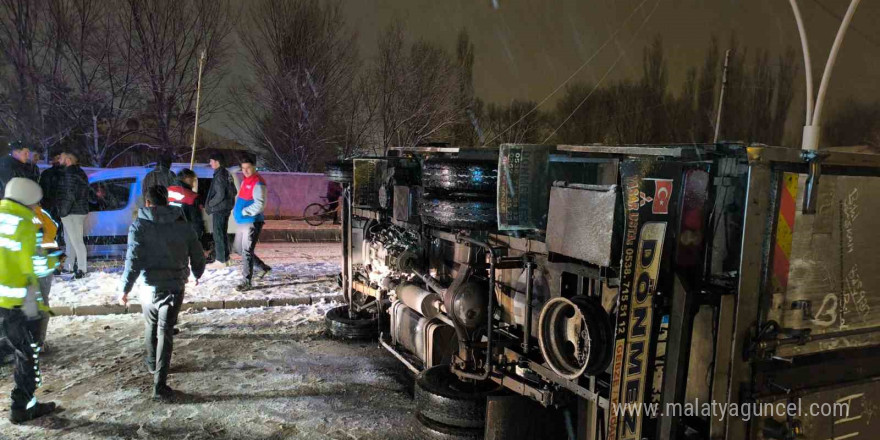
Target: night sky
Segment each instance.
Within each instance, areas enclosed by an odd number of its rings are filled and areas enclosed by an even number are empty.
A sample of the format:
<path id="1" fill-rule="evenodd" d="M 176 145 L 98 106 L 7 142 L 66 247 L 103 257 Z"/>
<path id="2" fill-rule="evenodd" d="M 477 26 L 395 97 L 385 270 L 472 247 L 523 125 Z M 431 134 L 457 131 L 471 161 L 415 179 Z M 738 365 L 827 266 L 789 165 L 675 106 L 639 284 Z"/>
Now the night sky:
<path id="1" fill-rule="evenodd" d="M 561 84 L 603 45 L 617 29 L 621 32 L 573 79 L 594 82 L 604 75 L 622 50 L 625 55 L 605 81 L 640 76 L 642 49 L 657 35 L 662 36 L 668 59 L 671 91 L 678 93 L 685 73 L 690 66 L 701 66 L 711 35 L 718 36 L 723 54 L 732 31 L 753 54 L 760 47 L 779 55 L 789 45 L 797 50 L 798 64 L 802 67 L 800 43 L 789 1 L 783 0 L 643 0 L 572 0 L 343 0 L 349 24 L 358 32 L 361 55 L 365 59 L 375 53 L 378 33 L 395 17 L 403 19 L 409 38 L 435 41 L 453 52 L 458 30 L 463 27 L 468 30 L 475 48 L 474 80 L 477 96 L 491 102 L 505 102 L 515 98 L 540 101 Z M 880 99 L 880 34 L 875 25 L 880 18 L 880 3 L 862 0 L 840 53 L 829 91 L 830 106 L 853 94 L 869 100 Z M 839 23 L 833 14 L 843 17 L 850 0 L 798 0 L 807 25 L 816 90 Z M 799 129 L 803 122 L 804 81 L 802 68 L 795 84 L 797 91 L 789 122 L 789 129 Z M 208 126 L 230 135 L 234 133 L 224 129 L 226 119 L 219 114 Z M 542 109 L 552 109 L 558 94 L 548 100 Z M 234 67 L 233 76 L 240 73 L 241 67 Z"/>

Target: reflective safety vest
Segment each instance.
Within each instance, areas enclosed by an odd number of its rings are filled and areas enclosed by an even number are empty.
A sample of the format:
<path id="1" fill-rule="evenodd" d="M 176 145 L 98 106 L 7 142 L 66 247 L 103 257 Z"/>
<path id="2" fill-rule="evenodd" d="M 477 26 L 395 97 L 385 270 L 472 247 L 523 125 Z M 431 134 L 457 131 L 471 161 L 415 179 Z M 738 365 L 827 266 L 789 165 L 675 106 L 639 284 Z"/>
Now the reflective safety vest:
<path id="1" fill-rule="evenodd" d="M 39 206 L 34 208 L 35 217 L 34 222 L 39 225 L 38 242 L 43 249 L 57 249 L 58 245 L 56 240 L 58 231 L 58 223 L 45 211 Z M 39 235 L 43 238 L 41 240 Z"/>
<path id="2" fill-rule="evenodd" d="M 59 249 L 56 241 L 57 235 L 58 225 L 51 216 L 40 207 L 36 206 L 33 211 L 35 215 L 33 221 L 37 228 L 37 242 L 39 245 L 36 253 L 33 258 L 34 264 L 34 272 L 40 278 L 54 275 L 54 270 L 60 265 L 59 260 L 62 253 Z"/>
<path id="3" fill-rule="evenodd" d="M 37 235 L 39 224 L 34 222 L 35 216 L 34 212 L 27 207 L 11 200 L 5 199 L 0 202 L 0 270 L 0 308 L 10 309 L 23 306 L 26 298 L 30 293 L 37 296 L 38 305 L 41 310 L 49 310 L 44 304 L 38 288 L 36 267 L 43 271 L 48 270 L 49 262 L 47 257 L 40 255 L 37 245 Z"/>

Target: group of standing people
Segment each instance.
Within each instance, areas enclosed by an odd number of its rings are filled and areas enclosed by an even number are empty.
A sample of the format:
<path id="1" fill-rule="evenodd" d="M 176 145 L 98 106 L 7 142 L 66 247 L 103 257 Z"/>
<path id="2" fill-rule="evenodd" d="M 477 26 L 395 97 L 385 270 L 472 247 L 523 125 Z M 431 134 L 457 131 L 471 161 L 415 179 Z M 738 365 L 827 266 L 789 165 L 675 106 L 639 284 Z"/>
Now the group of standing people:
<path id="1" fill-rule="evenodd" d="M 41 174 L 29 149 L 20 143 L 10 144 L 11 154 L 0 159 L 0 191 L 3 195 L 0 205 L 0 348 L 11 349 L 14 355 L 14 386 L 11 396 L 12 404 L 9 418 L 14 423 L 21 423 L 52 412 L 55 408 L 55 403 L 38 403 L 34 391 L 43 384 L 39 362 L 43 351 L 50 313 L 49 296 L 52 280 L 61 256 L 56 239 L 59 224 L 52 218 L 62 218 L 68 248 L 72 250 L 68 268 L 81 279 L 86 269 L 85 245 L 82 241 L 84 217 L 88 212 L 88 182 L 84 172 L 78 167 L 75 154 L 60 154 L 55 157 L 55 166 Z"/>
<path id="2" fill-rule="evenodd" d="M 205 255 L 200 238 L 204 228 L 197 192 L 197 175 L 192 170 L 184 169 L 175 174 L 170 171 L 170 159 L 164 159 L 144 178 L 142 198 L 143 205 L 129 231 L 127 251 L 120 302 L 126 304 L 136 281 L 142 274 L 147 287 L 140 298 L 145 322 L 145 367 L 153 377 L 153 399 L 166 400 L 173 398 L 175 392 L 166 384 L 173 348 L 174 329 L 184 297 L 185 285 L 191 272 L 198 283 L 206 267 Z M 231 175 L 226 168 L 223 155 L 212 155 L 210 161 L 214 173 L 205 204 L 205 211 L 212 215 L 216 261 L 211 266 L 218 268 L 230 266 L 227 232 L 230 214 L 234 217 L 238 225 L 234 247 L 243 257 L 242 281 L 235 289 L 248 291 L 252 286 L 255 266 L 261 270 L 261 278 L 272 269 L 254 253 L 263 226 L 266 195 L 266 183 L 256 170 L 253 159 L 247 158 L 240 161 L 243 178 L 237 194 Z"/>
<path id="3" fill-rule="evenodd" d="M 39 184 L 42 192 L 41 209 L 53 219 L 60 219 L 67 256 L 64 271 L 73 274 L 76 279 L 82 278 L 87 271 L 87 252 L 84 240 L 84 222 L 89 210 L 88 202 L 89 190 L 88 177 L 79 165 L 77 154 L 68 152 L 59 153 L 52 157 L 52 166 L 41 173 L 35 161 L 36 154 L 22 144 L 17 142 L 10 145 L 11 154 L 0 159 L 0 192 L 2 192 L 9 181 L 14 178 L 25 178 Z"/>
<path id="4" fill-rule="evenodd" d="M 81 278 L 87 266 L 82 226 L 88 210 L 89 192 L 88 181 L 74 154 L 64 153 L 53 158 L 53 166 L 42 173 L 30 162 L 28 149 L 13 144 L 11 156 L 0 159 L 0 260 L 0 346 L 11 348 L 15 354 L 14 381 L 10 419 L 14 424 L 24 422 L 55 411 L 55 403 L 38 403 L 34 392 L 43 384 L 39 364 L 49 314 L 48 289 L 43 286 L 57 268 L 60 251 L 51 252 L 57 225 L 43 209 L 61 218 L 68 251 L 68 269 L 75 269 L 75 276 Z M 197 190 L 197 177 L 192 170 L 185 169 L 176 174 L 172 173 L 170 160 L 163 159 L 143 180 L 138 212 L 129 230 L 127 255 L 122 280 L 120 301 L 125 305 L 137 279 L 142 276 L 147 287 L 140 298 L 145 322 L 145 368 L 153 377 L 153 399 L 166 401 L 174 395 L 167 381 L 173 345 L 174 327 L 183 302 L 185 285 L 191 273 L 198 283 L 206 268 L 206 257 L 201 240 L 204 228 Z M 261 271 L 260 278 L 272 269 L 254 253 L 263 225 L 267 186 L 251 158 L 241 159 L 242 181 L 238 192 L 221 155 L 211 156 L 211 166 L 215 171 L 205 204 L 206 211 L 212 215 L 216 258 L 215 267 L 229 267 L 228 218 L 233 216 L 238 224 L 234 249 L 243 256 L 242 280 L 237 290 L 252 289 L 255 268 Z"/>

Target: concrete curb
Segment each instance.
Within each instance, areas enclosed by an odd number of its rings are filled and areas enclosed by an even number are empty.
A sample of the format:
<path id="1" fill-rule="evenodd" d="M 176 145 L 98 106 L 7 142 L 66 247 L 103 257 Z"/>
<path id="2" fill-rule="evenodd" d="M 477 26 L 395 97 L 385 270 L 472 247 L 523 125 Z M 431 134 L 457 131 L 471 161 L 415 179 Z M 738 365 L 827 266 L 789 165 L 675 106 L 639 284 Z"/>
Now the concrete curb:
<path id="1" fill-rule="evenodd" d="M 219 301 L 201 301 L 183 304 L 180 311 L 193 310 L 206 310 L 231 309 L 265 307 L 278 307 L 298 305 L 310 305 L 323 301 L 344 301 L 344 295 L 339 295 L 325 295 L 270 299 L 264 300 L 241 300 Z M 69 307 L 65 306 L 52 307 L 55 316 L 94 316 L 143 313 L 140 304 L 131 304 L 126 307 L 119 305 L 89 305 Z"/>
<path id="2" fill-rule="evenodd" d="M 284 242 L 303 243 L 326 242 L 330 243 L 341 242 L 341 229 L 337 228 L 329 229 L 317 229 L 274 230 L 268 229 L 263 230 L 260 237 L 260 242 Z"/>

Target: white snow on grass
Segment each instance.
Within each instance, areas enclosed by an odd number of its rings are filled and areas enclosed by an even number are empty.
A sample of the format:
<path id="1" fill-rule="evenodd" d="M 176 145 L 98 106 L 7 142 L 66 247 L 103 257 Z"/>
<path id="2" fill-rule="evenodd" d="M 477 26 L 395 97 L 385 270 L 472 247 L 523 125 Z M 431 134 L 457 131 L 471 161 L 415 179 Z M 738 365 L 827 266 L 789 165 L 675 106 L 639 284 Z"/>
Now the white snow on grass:
<path id="1" fill-rule="evenodd" d="M 193 334 L 214 334 L 226 328 L 233 330 L 240 330 L 254 324 L 255 319 L 262 326 L 281 328 L 291 328 L 304 324 L 323 321 L 324 317 L 328 311 L 341 305 L 339 302 L 322 299 L 317 303 L 289 306 L 206 310 L 197 310 L 191 309 L 180 312 L 181 317 L 178 326 L 192 331 Z M 94 315 L 92 316 L 66 316 L 53 318 L 53 326 L 66 327 L 73 325 L 86 326 L 95 322 L 100 322 L 117 326 L 123 323 L 141 319 L 140 315 Z M 200 323 L 198 327 L 189 324 L 186 316 L 197 316 Z"/>
<path id="2" fill-rule="evenodd" d="M 334 278 L 340 271 L 339 263 L 326 261 L 313 261 L 284 264 L 272 263 L 272 271 L 263 278 L 254 282 L 255 289 L 243 292 L 236 291 L 235 287 L 242 279 L 240 265 L 214 270 L 208 269 L 202 277 L 197 287 L 192 276 L 186 286 L 185 303 L 212 301 L 285 299 L 291 298 L 333 296 L 339 293 L 338 286 Z M 122 285 L 122 266 L 110 266 L 99 272 L 90 272 L 81 280 L 70 279 L 66 281 L 59 277 L 55 277 L 50 296 L 50 305 L 55 306 L 73 306 L 117 304 Z M 140 293 L 149 291 L 141 276 L 129 296 L 130 303 L 139 304 Z"/>
<path id="3" fill-rule="evenodd" d="M 206 315 L 201 315 L 206 321 L 203 329 L 194 331 L 194 334 L 207 333 L 216 333 L 217 328 L 212 328 L 207 324 L 215 324 L 252 316 L 259 310 L 263 309 L 264 325 L 269 323 L 273 327 L 296 327 L 303 324 L 323 321 L 324 317 L 328 311 L 340 305 L 338 302 L 321 299 L 320 302 L 306 305 L 284 306 L 268 308 L 252 308 L 222 309 L 205 311 Z M 180 312 L 185 315 L 195 313 L 204 313 L 194 310 Z"/>

